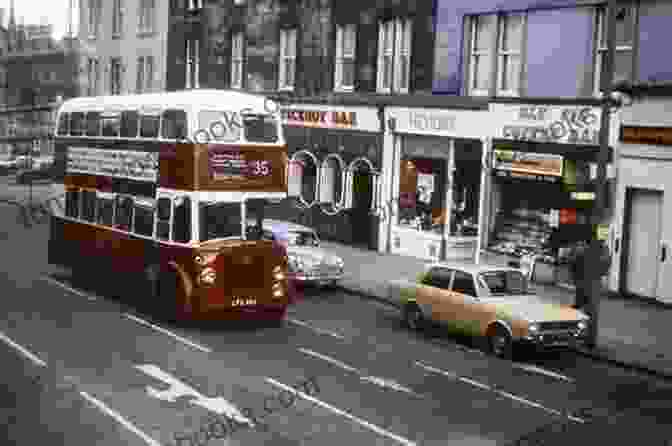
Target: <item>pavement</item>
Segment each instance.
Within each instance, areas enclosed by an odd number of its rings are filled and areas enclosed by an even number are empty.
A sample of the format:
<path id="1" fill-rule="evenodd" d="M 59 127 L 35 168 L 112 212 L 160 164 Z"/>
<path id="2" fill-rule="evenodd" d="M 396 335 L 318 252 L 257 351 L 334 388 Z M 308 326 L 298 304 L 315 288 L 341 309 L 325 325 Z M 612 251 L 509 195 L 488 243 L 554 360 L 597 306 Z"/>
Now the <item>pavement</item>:
<path id="1" fill-rule="evenodd" d="M 669 325 L 672 320 L 672 307 L 657 303 L 627 298 L 612 293 L 601 302 L 600 309 L 598 344 L 595 349 L 576 349 L 580 354 L 659 376 L 672 379 L 672 351 L 666 341 L 669 337 Z M 341 256 L 345 263 L 346 277 L 339 283 L 342 288 L 351 292 L 398 306 L 399 302 L 390 301 L 386 287 L 390 280 L 405 278 L 413 279 L 424 269 L 426 262 L 421 259 L 393 254 L 381 254 L 376 252 L 327 241 L 323 241 L 323 246 Z M 573 291 L 564 287 L 534 283 L 535 288 L 541 297 L 555 303 L 570 305 L 574 300 Z M 484 252 L 481 259 L 481 263 L 506 266 L 506 259 L 501 256 Z"/>

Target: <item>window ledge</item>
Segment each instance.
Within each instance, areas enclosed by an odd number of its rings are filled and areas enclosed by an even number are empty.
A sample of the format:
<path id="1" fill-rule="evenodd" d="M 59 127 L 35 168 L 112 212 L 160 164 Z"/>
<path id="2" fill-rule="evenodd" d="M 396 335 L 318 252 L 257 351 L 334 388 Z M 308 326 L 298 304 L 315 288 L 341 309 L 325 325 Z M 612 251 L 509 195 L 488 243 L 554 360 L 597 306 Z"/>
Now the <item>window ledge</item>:
<path id="1" fill-rule="evenodd" d="M 152 30 L 138 30 L 137 32 L 137 36 L 141 38 L 144 38 L 153 37 L 156 35 L 156 31 Z"/>
<path id="2" fill-rule="evenodd" d="M 354 92 L 355 90 L 354 86 L 338 86 L 334 88 L 334 92 L 340 92 L 345 93 L 350 92 Z"/>
<path id="3" fill-rule="evenodd" d="M 290 92 L 294 91 L 294 86 L 283 86 L 278 88 L 278 91 L 283 91 Z"/>

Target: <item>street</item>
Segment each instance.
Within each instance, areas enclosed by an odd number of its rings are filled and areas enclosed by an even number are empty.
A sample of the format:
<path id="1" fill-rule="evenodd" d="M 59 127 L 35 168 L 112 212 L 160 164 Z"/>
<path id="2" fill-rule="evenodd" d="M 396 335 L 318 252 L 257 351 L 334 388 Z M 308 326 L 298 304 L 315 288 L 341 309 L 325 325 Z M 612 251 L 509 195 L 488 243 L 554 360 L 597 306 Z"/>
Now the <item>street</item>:
<path id="1" fill-rule="evenodd" d="M 569 353 L 549 353 L 539 356 L 525 355 L 513 362 L 488 357 L 469 344 L 437 333 L 419 334 L 405 329 L 395 308 L 336 290 L 306 290 L 283 326 L 226 327 L 215 324 L 168 324 L 142 308 L 142 296 L 131 291 L 118 295 L 111 282 L 87 286 L 71 282 L 69 276 L 46 265 L 47 224 L 27 229 L 17 221 L 18 207 L 2 204 L 0 208 L 2 239 L 0 349 L 4 371 L 2 383 L 2 419 L 8 444 L 128 445 L 191 444 L 175 439 L 196 431 L 214 414 L 245 418 L 264 412 L 274 396 L 309 378 L 313 380 L 312 392 L 299 393 L 292 404 L 279 404 L 263 418 L 264 427 L 235 430 L 226 440 L 212 440 L 207 444 L 258 445 L 507 445 L 549 423 L 567 423 L 566 432 L 546 433 L 547 437 L 571 436 L 577 445 L 598 434 L 609 444 L 630 444 L 646 432 L 654 445 L 672 437 L 661 429 L 672 423 L 672 384 Z M 523 443 L 519 444 L 569 444 L 567 437 L 560 443 Z"/>

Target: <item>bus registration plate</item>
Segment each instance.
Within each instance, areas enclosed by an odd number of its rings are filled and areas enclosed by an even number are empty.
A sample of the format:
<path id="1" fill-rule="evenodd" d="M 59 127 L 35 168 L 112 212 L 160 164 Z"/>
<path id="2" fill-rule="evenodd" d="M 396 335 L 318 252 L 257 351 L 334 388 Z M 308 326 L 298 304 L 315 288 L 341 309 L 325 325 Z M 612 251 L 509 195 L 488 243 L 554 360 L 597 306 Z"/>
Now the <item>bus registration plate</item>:
<path id="1" fill-rule="evenodd" d="M 255 305 L 257 304 L 256 299 L 246 298 L 234 298 L 232 301 L 232 306 L 236 307 L 239 306 L 246 306 Z"/>

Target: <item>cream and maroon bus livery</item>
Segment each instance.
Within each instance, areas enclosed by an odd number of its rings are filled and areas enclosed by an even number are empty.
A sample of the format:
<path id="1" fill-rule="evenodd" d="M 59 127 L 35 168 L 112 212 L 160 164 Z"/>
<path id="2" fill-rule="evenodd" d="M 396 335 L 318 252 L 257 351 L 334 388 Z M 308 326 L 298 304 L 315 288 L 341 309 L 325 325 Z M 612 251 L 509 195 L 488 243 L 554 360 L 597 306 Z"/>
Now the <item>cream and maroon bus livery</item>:
<path id="1" fill-rule="evenodd" d="M 75 98 L 64 103 L 58 113 L 55 161 L 57 175 L 53 185 L 63 193 L 62 211 L 51 216 L 49 247 L 49 263 L 69 268 L 85 277 L 105 276 L 124 282 L 127 276 L 142 279 L 134 297 L 141 304 L 147 304 L 173 318 L 246 318 L 283 320 L 289 302 L 286 252 L 261 237 L 265 204 L 287 197 L 287 151 L 277 106 L 263 96 L 224 90 L 193 90 L 178 92 L 119 96 Z"/>

